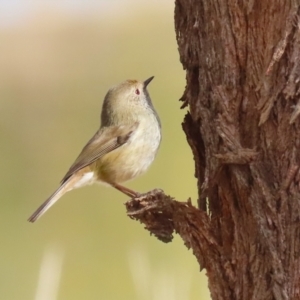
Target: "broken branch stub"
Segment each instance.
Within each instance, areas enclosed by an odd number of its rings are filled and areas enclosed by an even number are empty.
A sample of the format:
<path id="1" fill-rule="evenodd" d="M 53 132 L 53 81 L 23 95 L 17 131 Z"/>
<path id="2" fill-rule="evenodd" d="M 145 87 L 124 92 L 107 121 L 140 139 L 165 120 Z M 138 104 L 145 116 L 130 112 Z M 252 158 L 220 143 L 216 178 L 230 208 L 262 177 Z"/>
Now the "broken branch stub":
<path id="1" fill-rule="evenodd" d="M 204 249 L 212 246 L 218 251 L 219 246 L 211 230 L 210 219 L 206 212 L 196 208 L 192 205 L 190 199 L 186 202 L 180 202 L 167 195 L 161 190 L 156 189 L 126 202 L 127 215 L 132 219 L 140 221 L 150 233 L 154 235 L 160 240 L 167 243 L 172 241 L 174 232 L 179 234 L 188 248 L 192 248 L 194 254 L 203 268 L 205 265 L 205 258 L 202 254 Z"/>

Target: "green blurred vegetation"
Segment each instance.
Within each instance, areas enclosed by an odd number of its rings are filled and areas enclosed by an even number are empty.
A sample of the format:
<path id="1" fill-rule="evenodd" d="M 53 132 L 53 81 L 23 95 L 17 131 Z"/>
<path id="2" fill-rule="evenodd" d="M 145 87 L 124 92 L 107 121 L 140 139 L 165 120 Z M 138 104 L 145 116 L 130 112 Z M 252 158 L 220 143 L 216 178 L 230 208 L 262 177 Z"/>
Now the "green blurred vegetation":
<path id="1" fill-rule="evenodd" d="M 98 128 L 102 100 L 109 87 L 125 79 L 145 79 L 155 74 L 155 78 L 149 87 L 153 102 L 162 120 L 163 132 L 163 142 L 156 160 L 146 175 L 125 185 L 141 192 L 160 187 L 167 193 L 184 202 L 190 196 L 195 203 L 197 195 L 192 155 L 180 126 L 186 111 L 179 109 L 181 104 L 178 100 L 182 95 L 185 84 L 185 74 L 179 61 L 173 21 L 173 3 L 152 9 L 136 6 L 125 11 L 106 15 L 103 11 L 87 17 L 66 15 L 53 12 L 38 14 L 28 22 L 17 26 L 0 30 L 0 71 L 1 189 L 0 232 L 1 236 L 0 277 L 0 298 L 6 300 L 57 299 L 61 300 L 104 299 L 124 300 L 129 299 L 145 300 L 156 299 L 210 299 L 204 272 L 200 273 L 195 257 L 186 248 L 177 236 L 171 244 L 164 244 L 149 236 L 142 226 L 126 217 L 124 204 L 126 197 L 113 189 L 95 185 L 68 193 L 37 223 L 31 224 L 25 220 L 54 190 L 72 162 L 87 141 Z M 40 268 L 50 255 L 59 266 L 53 272 L 59 283 L 57 298 L 39 298 L 35 296 L 41 275 Z"/>

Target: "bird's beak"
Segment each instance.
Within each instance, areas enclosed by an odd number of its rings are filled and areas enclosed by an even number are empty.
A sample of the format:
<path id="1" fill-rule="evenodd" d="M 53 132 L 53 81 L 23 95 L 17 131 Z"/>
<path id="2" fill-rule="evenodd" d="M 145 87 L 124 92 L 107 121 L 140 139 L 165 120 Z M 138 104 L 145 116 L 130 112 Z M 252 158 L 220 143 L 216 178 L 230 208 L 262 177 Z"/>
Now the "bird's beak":
<path id="1" fill-rule="evenodd" d="M 149 78 L 144 81 L 144 87 L 145 89 L 152 80 L 153 80 L 154 76 L 153 76 Z"/>

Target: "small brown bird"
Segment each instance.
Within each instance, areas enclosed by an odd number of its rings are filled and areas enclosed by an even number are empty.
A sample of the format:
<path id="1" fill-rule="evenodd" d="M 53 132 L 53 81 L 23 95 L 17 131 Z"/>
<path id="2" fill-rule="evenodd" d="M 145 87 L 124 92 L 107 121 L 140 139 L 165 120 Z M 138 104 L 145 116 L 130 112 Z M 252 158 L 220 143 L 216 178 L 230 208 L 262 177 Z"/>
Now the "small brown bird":
<path id="1" fill-rule="evenodd" d="M 119 184 L 144 173 L 153 161 L 155 157 L 161 141 L 161 127 L 159 118 L 152 104 L 147 88 L 148 85 L 154 77 L 151 77 L 145 81 L 129 80 L 123 82 L 109 90 L 104 99 L 101 116 L 101 125 L 99 129 L 82 150 L 80 154 L 62 180 L 60 186 L 31 216 L 27 221 L 34 222 L 42 215 L 58 200 L 67 192 L 77 188 L 97 182 L 107 183 L 130 197 L 136 197 L 140 194 Z"/>

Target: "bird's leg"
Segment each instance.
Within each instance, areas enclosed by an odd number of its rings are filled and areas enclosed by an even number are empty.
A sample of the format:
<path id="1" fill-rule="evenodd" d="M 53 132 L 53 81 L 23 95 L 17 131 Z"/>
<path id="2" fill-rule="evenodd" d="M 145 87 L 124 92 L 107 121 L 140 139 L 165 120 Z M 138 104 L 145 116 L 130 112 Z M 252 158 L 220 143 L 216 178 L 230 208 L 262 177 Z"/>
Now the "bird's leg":
<path id="1" fill-rule="evenodd" d="M 128 188 L 116 183 L 111 183 L 112 186 L 123 193 L 132 198 L 135 198 L 140 196 L 140 193 L 134 191 Z"/>

